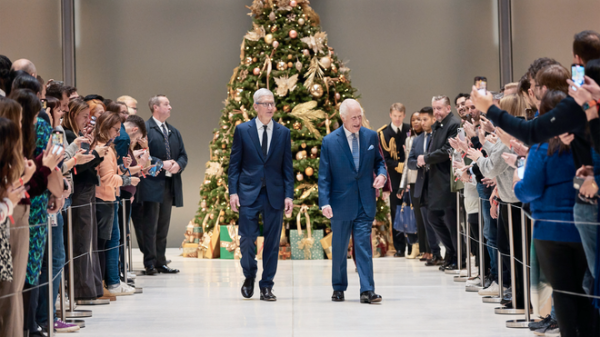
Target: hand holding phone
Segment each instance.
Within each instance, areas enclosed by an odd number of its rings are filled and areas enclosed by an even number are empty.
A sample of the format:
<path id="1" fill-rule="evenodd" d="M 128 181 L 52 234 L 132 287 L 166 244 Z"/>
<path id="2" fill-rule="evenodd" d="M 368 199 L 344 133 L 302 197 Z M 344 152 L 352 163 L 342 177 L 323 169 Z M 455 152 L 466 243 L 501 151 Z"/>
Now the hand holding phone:
<path id="1" fill-rule="evenodd" d="M 585 78 L 585 70 L 584 66 L 576 64 L 572 64 L 571 68 L 572 74 L 572 80 L 575 85 L 571 88 L 575 91 L 584 84 Z"/>
<path id="2" fill-rule="evenodd" d="M 476 76 L 474 79 L 474 84 L 476 88 L 481 95 L 486 95 L 487 93 L 487 78 L 482 76 Z"/>

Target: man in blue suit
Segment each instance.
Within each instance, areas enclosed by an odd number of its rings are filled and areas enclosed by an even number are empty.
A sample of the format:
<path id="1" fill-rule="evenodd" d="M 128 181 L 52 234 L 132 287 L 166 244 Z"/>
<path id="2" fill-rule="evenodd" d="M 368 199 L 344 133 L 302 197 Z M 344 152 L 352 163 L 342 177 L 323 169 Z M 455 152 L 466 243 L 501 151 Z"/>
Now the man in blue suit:
<path id="1" fill-rule="evenodd" d="M 286 214 L 291 213 L 293 206 L 294 185 L 290 130 L 271 119 L 276 110 L 273 92 L 263 88 L 255 92 L 253 106 L 257 114 L 257 118 L 239 125 L 235 129 L 234 138 L 230 156 L 229 179 L 230 204 L 233 211 L 239 213 L 239 223 L 240 247 L 242 255 L 241 264 L 246 278 L 241 290 L 243 297 L 248 298 L 253 296 L 255 279 L 257 271 L 256 252 L 255 242 L 259 234 L 258 216 L 262 213 L 264 242 L 263 255 L 263 270 L 262 279 L 259 283 L 261 300 L 276 301 L 276 296 L 272 293 L 273 281 L 277 269 L 279 246 L 284 210 Z"/>
<path id="2" fill-rule="evenodd" d="M 377 132 L 362 127 L 363 112 L 359 103 L 352 99 L 347 99 L 340 105 L 340 115 L 344 125 L 324 138 L 322 144 L 319 171 L 319 203 L 324 216 L 331 220 L 333 236 L 332 243 L 332 267 L 333 301 L 344 301 L 344 292 L 348 287 L 347 272 L 347 252 L 350 235 L 353 234 L 356 262 L 360 280 L 360 303 L 374 303 L 382 301 L 382 297 L 374 292 L 374 285 L 371 240 L 371 228 L 376 212 L 376 190 L 383 187 L 387 179 L 385 163 L 378 149 L 379 143 Z"/>

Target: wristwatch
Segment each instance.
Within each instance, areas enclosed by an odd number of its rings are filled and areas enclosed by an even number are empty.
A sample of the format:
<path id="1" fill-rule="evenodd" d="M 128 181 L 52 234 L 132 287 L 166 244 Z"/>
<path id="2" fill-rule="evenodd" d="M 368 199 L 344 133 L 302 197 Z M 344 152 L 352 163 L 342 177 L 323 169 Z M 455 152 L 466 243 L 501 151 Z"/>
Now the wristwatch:
<path id="1" fill-rule="evenodd" d="M 598 101 L 592 100 L 586 102 L 582 105 L 582 109 L 585 111 L 598 105 Z"/>

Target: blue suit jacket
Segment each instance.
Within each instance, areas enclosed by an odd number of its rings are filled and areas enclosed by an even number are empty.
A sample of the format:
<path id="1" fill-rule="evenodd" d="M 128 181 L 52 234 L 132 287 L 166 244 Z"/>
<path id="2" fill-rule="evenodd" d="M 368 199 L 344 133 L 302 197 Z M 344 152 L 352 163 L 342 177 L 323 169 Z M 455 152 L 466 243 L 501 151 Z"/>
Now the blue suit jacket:
<path id="1" fill-rule="evenodd" d="M 266 187 L 268 198 L 272 207 L 276 209 L 283 209 L 285 198 L 293 198 L 294 192 L 294 181 L 291 145 L 290 130 L 274 121 L 273 131 L 268 154 L 265 158 L 262 152 L 255 119 L 238 125 L 235 129 L 233 143 L 230 156 L 230 163 L 228 171 L 229 194 L 238 194 L 241 206 L 251 206 L 257 198 L 264 183 Z"/>
<path id="2" fill-rule="evenodd" d="M 426 176 L 427 172 L 425 167 L 417 168 L 417 159 L 419 155 L 425 155 L 424 148 L 425 132 L 423 132 L 414 139 L 409 155 L 407 162 L 408 168 L 412 170 L 418 170 L 417 177 L 415 184 L 415 190 L 411 192 L 413 197 L 420 198 L 422 194 Z"/>
<path id="3" fill-rule="evenodd" d="M 370 217 L 374 217 L 376 212 L 376 191 L 373 187 L 374 174 L 386 176 L 385 163 L 379 151 L 379 140 L 376 132 L 363 127 L 359 131 L 360 150 L 359 169 L 356 169 L 350 148 L 344 130 L 342 126 L 324 138 L 322 143 L 319 170 L 319 201 L 320 207 L 327 205 L 332 206 L 333 216 L 331 220 L 350 221 L 357 217 L 359 201 L 361 202 L 365 212 Z"/>

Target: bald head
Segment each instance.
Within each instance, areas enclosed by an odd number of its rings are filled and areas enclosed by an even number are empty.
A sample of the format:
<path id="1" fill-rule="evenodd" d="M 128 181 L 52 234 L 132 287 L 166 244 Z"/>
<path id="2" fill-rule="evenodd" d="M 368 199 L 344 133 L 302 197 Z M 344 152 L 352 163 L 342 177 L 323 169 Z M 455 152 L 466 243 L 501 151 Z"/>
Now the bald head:
<path id="1" fill-rule="evenodd" d="M 11 70 L 17 71 L 18 70 L 22 70 L 34 77 L 37 77 L 37 70 L 35 66 L 30 60 L 26 59 L 19 59 L 15 61 L 14 61 L 12 65 Z"/>
<path id="2" fill-rule="evenodd" d="M 340 115 L 342 119 L 345 128 L 349 131 L 353 133 L 358 132 L 362 125 L 363 111 L 361 106 L 359 102 L 353 99 L 345 99 L 340 106 Z"/>

